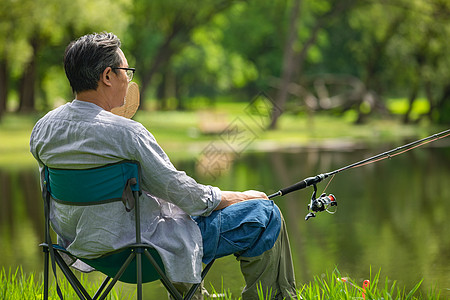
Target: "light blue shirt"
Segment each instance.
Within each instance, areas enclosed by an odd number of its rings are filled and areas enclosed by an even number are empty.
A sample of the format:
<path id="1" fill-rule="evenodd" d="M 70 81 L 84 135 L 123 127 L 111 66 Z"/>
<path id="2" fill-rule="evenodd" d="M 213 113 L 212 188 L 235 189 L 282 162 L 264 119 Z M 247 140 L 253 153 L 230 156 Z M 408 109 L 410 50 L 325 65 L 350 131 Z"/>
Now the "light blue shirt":
<path id="1" fill-rule="evenodd" d="M 199 228 L 190 216 L 208 216 L 219 204 L 222 192 L 216 187 L 201 185 L 185 173 L 176 169 L 150 132 L 138 122 L 115 115 L 89 102 L 75 100 L 50 112 L 37 122 L 31 134 L 30 149 L 42 169 L 43 164 L 54 168 L 85 169 L 125 160 L 135 160 L 141 163 L 143 193 L 140 199 L 141 211 L 142 241 L 150 244 L 157 249 L 164 263 L 168 277 L 174 282 L 200 282 L 201 262 L 203 253 L 202 238 Z M 76 256 L 88 258 L 95 258 L 134 242 L 134 228 L 133 213 L 127 213 L 121 202 L 108 203 L 93 207 L 69 206 L 52 201 L 50 218 L 54 229 L 64 247 Z"/>

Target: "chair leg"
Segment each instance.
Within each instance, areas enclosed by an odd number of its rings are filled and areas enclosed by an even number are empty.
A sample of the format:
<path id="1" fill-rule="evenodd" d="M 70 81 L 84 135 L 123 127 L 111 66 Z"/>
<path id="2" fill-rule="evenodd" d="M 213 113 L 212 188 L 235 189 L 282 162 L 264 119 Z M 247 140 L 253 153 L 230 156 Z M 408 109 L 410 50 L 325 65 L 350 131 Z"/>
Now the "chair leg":
<path id="1" fill-rule="evenodd" d="M 73 273 L 66 264 L 60 255 L 56 250 L 55 253 L 55 258 L 56 262 L 68 281 L 80 299 L 86 299 L 90 300 L 92 299 L 88 293 Z"/>
<path id="2" fill-rule="evenodd" d="M 137 258 L 136 256 L 137 272 L 137 298 L 138 300 L 142 300 L 142 256 L 141 249 L 136 249 L 137 253 L 136 252 Z"/>
<path id="3" fill-rule="evenodd" d="M 47 247 L 43 247 L 44 257 L 44 291 L 43 298 L 44 300 L 48 300 L 48 290 L 49 272 L 49 251 Z"/>
<path id="4" fill-rule="evenodd" d="M 202 283 L 196 283 L 198 284 L 193 284 L 183 299 L 184 300 L 190 300 L 194 295 L 197 290 L 201 284 Z"/>
<path id="5" fill-rule="evenodd" d="M 99 288 L 96 292 L 93 298 L 91 299 L 95 300 L 100 296 L 103 290 L 107 285 L 109 281 L 110 279 L 111 281 L 111 277 L 107 276 L 106 277 Z"/>
<path id="6" fill-rule="evenodd" d="M 128 257 L 124 264 L 122 266 L 117 273 L 110 283 L 109 283 L 107 287 L 100 297 L 99 296 L 99 300 L 104 300 L 111 290 L 115 284 L 120 278 L 124 272 L 135 256 L 136 255 L 133 251 Z"/>

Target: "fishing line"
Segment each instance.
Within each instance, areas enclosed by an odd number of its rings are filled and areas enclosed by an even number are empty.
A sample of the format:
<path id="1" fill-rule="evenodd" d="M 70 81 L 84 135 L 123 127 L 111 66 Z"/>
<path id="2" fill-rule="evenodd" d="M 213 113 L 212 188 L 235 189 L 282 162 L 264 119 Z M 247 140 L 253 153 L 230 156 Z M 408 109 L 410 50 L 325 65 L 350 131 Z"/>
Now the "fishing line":
<path id="1" fill-rule="evenodd" d="M 390 159 L 396 156 L 424 145 L 446 137 L 450 135 L 449 129 L 442 132 L 428 137 L 411 143 L 397 148 L 368 159 L 369 160 L 363 163 L 359 162 L 350 166 L 348 169 L 352 169 L 370 164 L 389 158 Z M 324 193 L 328 187 L 336 174 L 337 173 L 346 169 L 347 169 L 347 166 L 336 171 L 332 172 L 333 174 L 323 191 Z M 407 149 L 391 155 L 389 152 L 393 152 L 401 150 L 406 147 Z M 377 159 L 373 158 L 380 156 L 384 156 Z M 441 134 L 445 134 L 442 137 Z M 408 145 L 411 148 L 407 148 Z"/>
<path id="2" fill-rule="evenodd" d="M 336 174 L 346 170 L 368 165 L 385 159 L 394 157 L 416 148 L 443 138 L 450 136 L 450 129 L 441 132 L 396 148 L 343 167 L 330 172 L 321 174 L 311 177 L 309 177 L 288 187 L 281 189 L 275 193 L 268 196 L 269 199 L 273 198 L 277 196 L 282 196 L 294 191 L 299 190 L 311 185 L 315 188 L 308 208 L 309 212 L 305 219 L 307 220 L 312 217 L 315 217 L 315 213 L 322 211 L 328 211 L 329 206 L 337 206 L 336 197 L 331 194 L 327 196 L 324 192 L 316 199 L 317 188 L 316 184 L 328 177 L 332 176 L 324 190 L 325 191 L 333 179 Z"/>
<path id="3" fill-rule="evenodd" d="M 410 143 L 382 153 L 368 158 L 350 165 L 341 168 L 331 172 L 325 174 L 329 176 L 351 168 L 355 168 L 382 160 L 387 158 L 391 158 L 398 155 L 431 142 L 444 138 L 450 135 L 450 129 L 444 131 L 430 136 Z M 404 149 L 406 150 L 399 152 L 397 152 Z"/>
<path id="4" fill-rule="evenodd" d="M 328 182 L 322 193 L 325 193 L 326 189 L 327 189 L 333 179 L 335 175 L 334 173 Z"/>

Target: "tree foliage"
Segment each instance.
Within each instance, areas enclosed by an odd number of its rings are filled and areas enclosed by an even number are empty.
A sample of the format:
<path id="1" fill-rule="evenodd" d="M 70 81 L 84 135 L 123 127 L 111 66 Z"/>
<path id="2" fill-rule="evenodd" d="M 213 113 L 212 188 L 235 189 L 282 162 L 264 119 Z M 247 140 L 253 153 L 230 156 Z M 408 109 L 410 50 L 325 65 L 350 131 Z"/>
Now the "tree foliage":
<path id="1" fill-rule="evenodd" d="M 62 57 L 65 46 L 73 39 L 90 32 L 112 31 L 121 38 L 129 63 L 137 68 L 136 79 L 140 85 L 142 99 L 157 99 L 160 108 L 187 109 L 188 99 L 226 97 L 240 101 L 249 101 L 262 90 L 272 97 L 275 107 L 271 126 L 275 127 L 278 119 L 285 110 L 333 110 L 336 114 L 352 108 L 359 114 L 356 121 L 362 122 L 375 112 L 386 112 L 386 99 L 393 96 L 408 98 L 408 107 L 404 112 L 403 122 L 413 121 L 412 108 L 418 96 L 428 99 L 429 112 L 423 117 L 435 122 L 448 123 L 450 119 L 450 52 L 448 38 L 450 31 L 450 3 L 444 0 L 394 0 L 390 1 L 320 0 L 250 0 L 244 1 L 222 0 L 196 0 L 187 2 L 179 0 L 95 0 L 0 0 L 2 8 L 0 12 L 0 116 L 6 110 L 31 111 L 37 109 L 47 109 L 60 99 L 70 98 L 70 91 L 62 67 Z"/>
<path id="2" fill-rule="evenodd" d="M 17 98 L 19 111 L 33 111 L 36 107 L 37 93 L 43 102 L 47 104 L 43 83 L 52 75 L 48 70 L 53 71 L 57 65 L 59 75 L 61 75 L 61 69 L 62 57 L 65 46 L 69 41 L 82 34 L 92 31 L 114 30 L 119 32 L 123 32 L 128 23 L 128 16 L 124 11 L 128 0 L 115 1 L 107 0 L 96 1 L 78 0 L 24 0 L 20 1 L 8 0 L 1 0 L 2 10 L 0 21 L 0 71 L 5 76 L 0 76 L 0 115 L 7 107 L 9 97 L 13 98 L 14 93 Z M 98 14 L 104 7 L 108 8 L 109 14 Z M 65 92 L 59 96 L 66 96 Z"/>

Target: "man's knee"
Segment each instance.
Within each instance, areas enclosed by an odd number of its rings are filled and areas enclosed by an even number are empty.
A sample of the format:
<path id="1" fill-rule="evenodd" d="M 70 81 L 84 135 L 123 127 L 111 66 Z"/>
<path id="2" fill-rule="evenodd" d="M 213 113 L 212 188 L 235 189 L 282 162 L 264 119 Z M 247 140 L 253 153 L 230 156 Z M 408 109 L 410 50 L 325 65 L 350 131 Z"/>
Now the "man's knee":
<path id="1" fill-rule="evenodd" d="M 279 236 L 282 226 L 282 216 L 280 211 L 276 205 L 272 201 L 271 209 L 269 210 L 266 209 L 265 212 L 267 215 L 267 219 L 259 234 L 252 245 L 245 252 L 241 253 L 242 256 L 247 257 L 253 257 L 258 256 L 265 252 L 273 247 Z M 267 200 L 260 200 L 263 201 L 269 201 Z"/>

